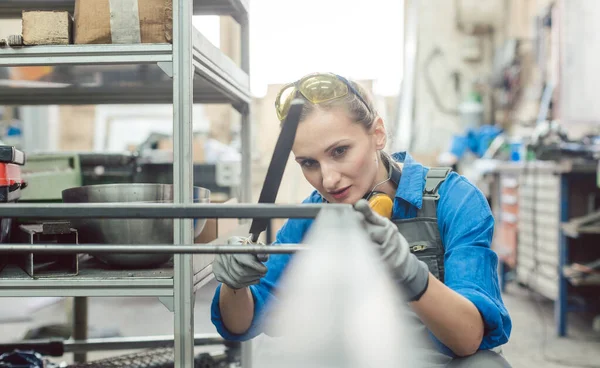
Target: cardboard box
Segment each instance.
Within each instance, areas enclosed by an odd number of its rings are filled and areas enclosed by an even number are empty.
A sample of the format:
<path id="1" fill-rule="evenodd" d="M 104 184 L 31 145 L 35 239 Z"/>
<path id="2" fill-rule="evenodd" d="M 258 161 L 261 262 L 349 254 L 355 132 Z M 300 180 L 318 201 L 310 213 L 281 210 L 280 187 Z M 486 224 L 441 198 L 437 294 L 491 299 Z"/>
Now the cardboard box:
<path id="1" fill-rule="evenodd" d="M 220 238 L 224 245 L 226 239 L 223 238 L 233 235 L 237 235 L 248 236 L 247 232 L 238 233 L 240 226 L 239 219 L 219 218 L 217 219 L 213 218 L 211 219 L 207 219 L 206 225 L 201 233 L 195 240 L 195 244 L 208 244 Z M 211 203 L 237 204 L 238 200 L 236 198 L 232 198 L 224 202 L 214 201 Z"/>
<path id="2" fill-rule="evenodd" d="M 23 42 L 25 46 L 34 45 L 67 45 L 71 43 L 72 39 L 72 17 L 68 12 L 50 11 L 24 11 L 22 14 L 22 26 Z"/>
<path id="3" fill-rule="evenodd" d="M 124 44 L 147 43 L 172 43 L 172 0 L 75 0 L 74 39 L 74 44 L 110 44 L 115 43 Z"/>

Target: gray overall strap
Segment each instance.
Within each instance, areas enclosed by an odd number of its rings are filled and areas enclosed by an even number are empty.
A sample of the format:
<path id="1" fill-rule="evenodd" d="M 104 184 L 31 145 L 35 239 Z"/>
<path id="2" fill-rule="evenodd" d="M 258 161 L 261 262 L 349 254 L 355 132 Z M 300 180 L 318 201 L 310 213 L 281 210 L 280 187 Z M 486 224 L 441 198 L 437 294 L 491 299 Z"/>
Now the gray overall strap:
<path id="1" fill-rule="evenodd" d="M 422 217 L 437 218 L 437 208 L 436 203 L 440 196 L 438 192 L 441 185 L 452 171 L 452 169 L 447 167 L 433 167 L 428 170 L 423 196 L 423 205 L 417 216 Z"/>

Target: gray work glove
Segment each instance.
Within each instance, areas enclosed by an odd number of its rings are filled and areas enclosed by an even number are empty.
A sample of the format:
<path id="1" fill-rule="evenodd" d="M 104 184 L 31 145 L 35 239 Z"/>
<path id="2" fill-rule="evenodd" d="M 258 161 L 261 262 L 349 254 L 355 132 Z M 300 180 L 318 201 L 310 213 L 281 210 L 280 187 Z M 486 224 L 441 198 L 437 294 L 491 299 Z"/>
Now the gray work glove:
<path id="1" fill-rule="evenodd" d="M 383 260 L 390 270 L 395 281 L 404 286 L 406 296 L 409 301 L 416 301 L 423 295 L 428 286 L 429 271 L 427 265 L 410 252 L 410 248 L 407 241 L 398 230 L 397 226 L 389 220 L 372 211 L 368 201 L 361 199 L 356 203 L 354 207 L 362 221 L 363 225 L 371 240 L 380 246 L 379 250 Z"/>
<path id="2" fill-rule="evenodd" d="M 260 262 L 255 254 L 217 254 L 213 262 L 213 273 L 218 281 L 234 289 L 240 289 L 258 283 L 262 277 L 266 276 L 267 268 L 262 262 Z M 233 245 L 241 245 L 248 244 L 248 239 L 241 237 L 233 237 L 228 239 L 228 244 Z"/>

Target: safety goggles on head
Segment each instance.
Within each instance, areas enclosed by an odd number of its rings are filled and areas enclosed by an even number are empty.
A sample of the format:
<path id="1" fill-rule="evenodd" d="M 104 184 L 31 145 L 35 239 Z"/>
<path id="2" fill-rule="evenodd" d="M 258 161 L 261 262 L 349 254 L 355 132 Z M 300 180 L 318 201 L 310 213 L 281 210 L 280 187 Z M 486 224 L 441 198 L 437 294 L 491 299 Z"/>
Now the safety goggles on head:
<path id="1" fill-rule="evenodd" d="M 297 93 L 299 93 L 310 102 L 314 104 L 318 104 L 342 98 L 348 95 L 348 93 L 352 93 L 357 96 L 366 107 L 371 114 L 372 112 L 369 106 L 363 98 L 347 79 L 335 74 L 329 73 L 318 73 L 305 76 L 297 81 L 284 86 L 278 94 L 275 100 L 276 113 L 280 121 L 283 121 L 287 116 L 292 100 L 297 97 Z"/>

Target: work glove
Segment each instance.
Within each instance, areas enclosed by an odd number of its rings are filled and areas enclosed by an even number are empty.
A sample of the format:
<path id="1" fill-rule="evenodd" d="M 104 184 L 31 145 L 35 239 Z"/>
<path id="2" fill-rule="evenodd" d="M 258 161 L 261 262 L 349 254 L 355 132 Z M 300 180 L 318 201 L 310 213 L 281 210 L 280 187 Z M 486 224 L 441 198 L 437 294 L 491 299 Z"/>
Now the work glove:
<path id="1" fill-rule="evenodd" d="M 218 281 L 228 286 L 233 289 L 240 289 L 258 283 L 262 277 L 266 275 L 267 271 L 267 267 L 259 260 L 255 254 L 217 254 L 213 262 L 213 273 Z M 242 237 L 230 237 L 227 243 L 229 245 L 243 245 L 249 243 L 249 239 Z"/>
<path id="2" fill-rule="evenodd" d="M 372 210 L 367 200 L 361 199 L 356 203 L 354 207 L 357 212 L 366 231 L 373 242 L 379 245 L 379 250 L 383 260 L 390 270 L 395 281 L 404 287 L 406 296 L 409 301 L 416 301 L 422 296 L 428 287 L 429 271 L 427 265 L 410 252 L 410 248 L 407 241 L 398 230 L 397 226 L 390 220 L 379 215 Z"/>

